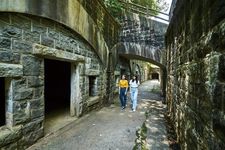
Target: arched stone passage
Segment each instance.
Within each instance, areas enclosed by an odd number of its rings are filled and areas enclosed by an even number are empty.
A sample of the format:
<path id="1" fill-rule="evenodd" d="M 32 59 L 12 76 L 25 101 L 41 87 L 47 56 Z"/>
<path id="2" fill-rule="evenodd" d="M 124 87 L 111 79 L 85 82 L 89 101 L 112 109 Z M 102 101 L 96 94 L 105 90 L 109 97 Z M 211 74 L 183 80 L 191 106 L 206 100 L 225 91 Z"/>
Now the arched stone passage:
<path id="1" fill-rule="evenodd" d="M 159 71 L 160 73 L 159 78 L 161 87 L 162 95 L 165 96 L 166 92 L 166 68 L 160 61 L 161 54 L 163 50 L 162 48 L 162 50 L 156 49 L 158 50 L 152 49 L 153 50 L 145 49 L 143 50 L 139 47 L 137 50 L 137 43 L 135 47 L 134 48 L 132 43 L 119 43 L 113 48 L 116 49 L 119 56 L 120 56 L 120 60 L 122 57 L 122 60 L 139 60 L 148 62 L 159 67 Z M 119 61 L 115 61 L 116 63 L 119 63 Z"/>
<path id="2" fill-rule="evenodd" d="M 119 55 L 122 56 L 126 58 L 133 59 L 137 59 L 147 61 L 151 63 L 161 67 L 164 66 L 160 63 L 160 59 L 161 55 L 163 49 L 158 49 L 154 47 L 150 47 L 143 45 L 131 43 L 119 43 L 116 45 L 117 49 Z"/>

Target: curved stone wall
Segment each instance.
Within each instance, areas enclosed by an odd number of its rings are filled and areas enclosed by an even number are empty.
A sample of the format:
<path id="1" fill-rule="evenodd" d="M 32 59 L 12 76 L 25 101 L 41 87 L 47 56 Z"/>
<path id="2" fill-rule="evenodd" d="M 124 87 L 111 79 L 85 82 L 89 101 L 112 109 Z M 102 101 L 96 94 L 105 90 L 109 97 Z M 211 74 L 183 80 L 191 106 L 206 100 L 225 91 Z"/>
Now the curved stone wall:
<path id="1" fill-rule="evenodd" d="M 97 12 L 95 9 L 96 17 L 100 17 L 104 20 L 96 20 L 101 23 L 102 29 L 100 30 L 99 25 L 95 22 L 96 18 L 92 18 L 86 11 L 83 7 L 78 0 L 63 0 L 65 1 L 59 0 L 1 0 L 0 11 L 3 12 L 15 12 L 19 13 L 30 14 L 36 16 L 44 17 L 58 22 L 70 28 L 79 34 L 92 46 L 98 55 L 105 66 L 106 66 L 108 59 L 108 45 L 112 45 L 116 43 L 106 43 L 104 38 L 103 33 L 107 32 L 109 37 L 108 38 L 112 41 L 116 42 L 117 34 L 118 27 L 119 25 L 115 22 L 111 21 L 110 24 L 106 24 L 106 18 L 112 18 L 102 7 L 102 12 Z M 99 10 L 102 6 L 99 6 Z"/>
<path id="2" fill-rule="evenodd" d="M 6 124 L 0 127 L 0 149 L 24 149 L 35 142 L 44 135 L 45 121 L 45 100 L 44 96 L 45 92 L 45 84 L 44 80 L 45 76 L 45 59 L 63 61 L 69 63 L 71 67 L 71 72 L 68 72 L 69 76 L 71 75 L 71 87 L 65 87 L 70 91 L 70 106 L 69 108 L 71 116 L 79 116 L 89 111 L 95 107 L 101 107 L 105 100 L 106 94 L 106 69 L 99 57 L 87 41 L 74 31 L 67 27 L 52 20 L 41 17 L 16 13 L 6 13 L 0 13 L 0 77 L 4 78 L 5 82 L 5 91 L 6 96 L 5 100 L 6 108 Z M 94 101 L 92 99 L 89 92 L 91 86 L 95 86 Z M 90 85 L 90 77 L 94 77 L 96 82 L 92 85 Z M 54 70 L 57 72 L 57 65 Z"/>

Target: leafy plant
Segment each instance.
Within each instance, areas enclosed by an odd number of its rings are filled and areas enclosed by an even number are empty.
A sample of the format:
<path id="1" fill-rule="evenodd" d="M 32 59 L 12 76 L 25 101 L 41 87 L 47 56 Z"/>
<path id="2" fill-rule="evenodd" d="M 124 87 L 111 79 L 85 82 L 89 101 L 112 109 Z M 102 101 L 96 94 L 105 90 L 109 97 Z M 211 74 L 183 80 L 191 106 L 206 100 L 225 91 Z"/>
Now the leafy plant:
<path id="1" fill-rule="evenodd" d="M 149 9 L 159 10 L 159 8 L 155 0 L 132 0 L 132 2 L 143 6 L 146 7 L 151 8 Z"/>
<path id="2" fill-rule="evenodd" d="M 119 16 L 121 14 L 122 10 L 122 6 L 120 2 L 118 1 L 120 0 L 105 0 L 104 2 L 107 8 L 109 8 L 110 13 L 115 17 L 115 16 Z"/>
<path id="3" fill-rule="evenodd" d="M 146 7 L 150 9 L 158 11 L 163 11 L 161 10 L 166 11 L 168 8 L 168 3 L 164 0 L 130 0 L 130 2 L 140 5 L 144 7 Z M 104 0 L 104 2 L 107 8 L 109 8 L 110 13 L 115 17 L 119 17 L 117 16 L 121 15 L 123 8 L 121 2 L 123 0 Z M 152 14 L 157 15 L 157 13 L 156 12 L 152 12 Z"/>

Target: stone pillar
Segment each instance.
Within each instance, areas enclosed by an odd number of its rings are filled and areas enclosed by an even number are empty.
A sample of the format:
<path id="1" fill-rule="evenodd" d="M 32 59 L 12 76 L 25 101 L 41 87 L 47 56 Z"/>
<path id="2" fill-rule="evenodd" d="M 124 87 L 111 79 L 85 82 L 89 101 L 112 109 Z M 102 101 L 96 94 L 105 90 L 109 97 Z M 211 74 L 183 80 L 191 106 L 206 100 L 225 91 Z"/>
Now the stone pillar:
<path id="1" fill-rule="evenodd" d="M 80 88 L 80 76 L 79 67 L 79 63 L 72 63 L 71 66 L 71 97 L 70 108 L 70 112 L 71 116 L 77 115 L 75 116 L 80 116 L 82 112 L 82 104 Z"/>

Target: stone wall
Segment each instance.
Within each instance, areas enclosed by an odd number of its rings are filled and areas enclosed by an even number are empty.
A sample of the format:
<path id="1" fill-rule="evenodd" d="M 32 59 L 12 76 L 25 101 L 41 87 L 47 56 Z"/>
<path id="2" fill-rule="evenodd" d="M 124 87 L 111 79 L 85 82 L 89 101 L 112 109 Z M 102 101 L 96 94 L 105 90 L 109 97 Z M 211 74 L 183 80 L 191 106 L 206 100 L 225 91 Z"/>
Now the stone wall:
<path id="1" fill-rule="evenodd" d="M 70 62 L 72 70 L 71 77 L 71 86 L 72 91 L 71 98 L 72 107 L 70 111 L 72 116 L 79 116 L 94 108 L 99 107 L 104 103 L 106 92 L 106 70 L 99 57 L 91 46 L 80 35 L 66 27 L 49 19 L 16 13 L 0 13 L 0 76 L 5 78 L 6 86 L 6 125 L 0 127 L 0 149 L 24 149 L 35 142 L 44 135 L 44 119 L 45 115 L 44 108 L 45 104 L 44 95 L 44 58 Z M 89 97 L 89 76 L 96 76 L 97 95 L 94 97 Z"/>
<path id="2" fill-rule="evenodd" d="M 225 1 L 202 0 L 194 1 L 185 0 L 183 1 L 177 1 L 166 36 L 167 60 L 168 81 L 167 84 L 167 102 L 169 114 L 175 125 L 178 139 L 181 144 L 182 149 L 202 149 L 219 150 L 225 149 L 225 70 L 225 19 Z"/>
<path id="3" fill-rule="evenodd" d="M 122 30 L 120 34 L 120 41 L 122 44 L 119 48 L 119 50 L 120 54 L 124 54 L 137 55 L 136 59 L 137 58 L 144 57 L 148 61 L 154 63 L 158 65 L 161 65 L 161 54 L 165 47 L 164 46 L 164 36 L 168 25 L 151 19 L 151 18 L 137 14 L 133 13 L 126 12 L 126 14 L 120 16 L 120 18 L 121 26 Z"/>
<path id="4" fill-rule="evenodd" d="M 97 54 L 104 65 L 107 66 L 108 62 L 108 57 L 109 51 L 117 42 L 119 29 L 119 25 L 110 15 L 105 8 L 101 1 L 102 0 L 92 0 L 91 2 L 88 0 L 46 0 L 42 1 L 38 0 L 17 0 L 11 1 L 5 0 L 1 0 L 0 12 L 8 12 L 23 13 L 41 17 L 48 18 L 64 25 L 71 29 L 82 36 L 82 38 L 86 40 L 94 49 Z"/>

